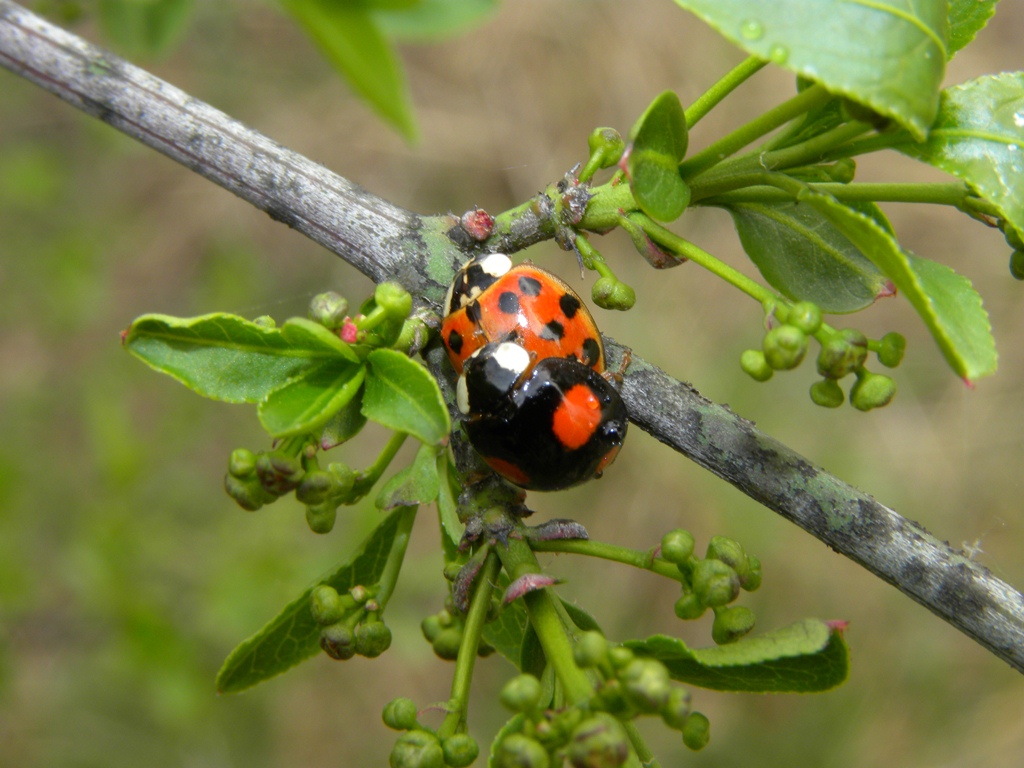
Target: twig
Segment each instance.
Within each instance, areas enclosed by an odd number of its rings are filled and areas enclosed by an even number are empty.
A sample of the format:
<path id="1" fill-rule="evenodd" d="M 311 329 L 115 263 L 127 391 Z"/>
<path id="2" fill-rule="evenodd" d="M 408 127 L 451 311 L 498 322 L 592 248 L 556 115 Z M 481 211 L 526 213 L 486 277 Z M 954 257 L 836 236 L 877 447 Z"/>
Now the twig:
<path id="1" fill-rule="evenodd" d="M 331 250 L 375 280 L 397 279 L 425 302 L 435 305 L 462 254 L 443 234 L 455 221 L 450 217 L 421 217 L 393 206 L 149 74 L 48 23 L 8 0 L 0 0 L 0 64 L 206 177 Z M 706 400 L 692 388 L 634 357 L 622 390 L 634 423 L 882 578 L 993 652 L 1019 671 L 1024 672 L 1024 595 L 913 523 L 799 456 L 726 408 Z M 513 247 L 538 240 L 537 232 L 520 232 Z M 608 356 L 614 362 L 621 358 L 622 348 L 610 341 Z"/>

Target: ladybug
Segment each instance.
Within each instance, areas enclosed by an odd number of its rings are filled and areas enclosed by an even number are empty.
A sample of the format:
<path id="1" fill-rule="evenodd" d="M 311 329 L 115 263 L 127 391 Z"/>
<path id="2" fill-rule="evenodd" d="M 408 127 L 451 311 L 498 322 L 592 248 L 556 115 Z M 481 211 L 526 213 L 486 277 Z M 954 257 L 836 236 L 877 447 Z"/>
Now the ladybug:
<path id="1" fill-rule="evenodd" d="M 557 276 L 529 263 L 513 266 L 508 256 L 494 253 L 475 258 L 464 265 L 450 287 L 444 306 L 445 317 L 442 324 L 442 338 L 455 371 L 461 375 L 466 359 L 490 342 L 514 341 L 541 359 L 551 357 L 575 359 L 598 374 L 605 370 L 605 356 L 600 334 L 592 316 L 577 294 Z"/>
<path id="2" fill-rule="evenodd" d="M 620 450 L 627 430 L 627 413 L 619 393 L 607 378 L 575 358 L 557 356 L 541 358 L 516 341 L 488 342 L 468 356 L 457 386 L 457 402 L 469 441 L 493 470 L 523 489 L 544 491 L 561 490 L 600 476 Z"/>

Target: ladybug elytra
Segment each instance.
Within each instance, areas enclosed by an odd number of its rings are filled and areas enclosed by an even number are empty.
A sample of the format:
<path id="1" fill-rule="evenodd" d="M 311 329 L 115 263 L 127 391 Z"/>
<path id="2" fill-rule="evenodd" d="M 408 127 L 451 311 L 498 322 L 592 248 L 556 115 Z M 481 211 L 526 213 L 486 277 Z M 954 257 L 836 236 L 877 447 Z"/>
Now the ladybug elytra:
<path id="1" fill-rule="evenodd" d="M 458 274 L 448 295 L 442 336 L 455 369 L 460 373 L 456 395 L 469 440 L 489 466 L 512 483 L 529 490 L 556 490 L 574 486 L 602 473 L 618 454 L 627 430 L 627 413 L 618 392 L 603 372 L 605 363 L 603 345 L 592 316 L 572 289 L 554 275 L 528 263 L 513 267 L 507 255 L 491 254 L 469 262 Z"/>

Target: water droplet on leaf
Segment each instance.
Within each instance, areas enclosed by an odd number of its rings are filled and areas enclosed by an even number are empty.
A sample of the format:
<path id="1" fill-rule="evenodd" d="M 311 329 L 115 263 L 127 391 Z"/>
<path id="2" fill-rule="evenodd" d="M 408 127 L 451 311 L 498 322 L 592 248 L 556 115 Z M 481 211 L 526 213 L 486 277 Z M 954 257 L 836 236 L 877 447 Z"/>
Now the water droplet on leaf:
<path id="1" fill-rule="evenodd" d="M 751 19 L 742 23 L 740 29 L 740 33 L 743 38 L 747 40 L 754 41 L 760 39 L 764 33 L 764 26 L 759 20 Z"/>
<path id="2" fill-rule="evenodd" d="M 784 46 L 780 45 L 776 45 L 771 48 L 769 55 L 771 61 L 781 66 L 787 62 L 789 55 L 789 50 Z"/>

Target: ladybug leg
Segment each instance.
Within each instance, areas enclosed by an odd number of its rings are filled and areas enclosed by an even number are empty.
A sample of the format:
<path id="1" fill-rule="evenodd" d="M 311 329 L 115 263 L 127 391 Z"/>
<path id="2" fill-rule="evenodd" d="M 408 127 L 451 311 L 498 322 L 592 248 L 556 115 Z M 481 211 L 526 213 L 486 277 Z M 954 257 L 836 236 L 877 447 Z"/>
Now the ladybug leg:
<path id="1" fill-rule="evenodd" d="M 632 361 L 632 354 L 630 348 L 624 347 L 621 361 L 617 371 L 604 371 L 601 376 L 617 386 L 621 386 L 623 379 L 625 373 Z"/>

